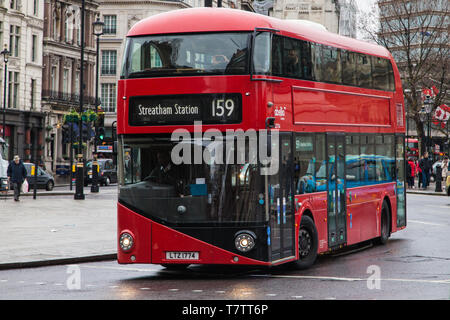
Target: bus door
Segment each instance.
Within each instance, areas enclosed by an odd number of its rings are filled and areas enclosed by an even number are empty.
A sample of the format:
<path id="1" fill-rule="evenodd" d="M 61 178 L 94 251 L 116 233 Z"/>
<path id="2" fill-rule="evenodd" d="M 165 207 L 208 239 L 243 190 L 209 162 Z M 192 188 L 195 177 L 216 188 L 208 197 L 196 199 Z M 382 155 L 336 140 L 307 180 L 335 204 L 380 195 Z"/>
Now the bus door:
<path id="1" fill-rule="evenodd" d="M 270 256 L 272 262 L 283 259 L 295 256 L 295 231 L 294 227 L 295 221 L 294 217 L 293 170 L 292 139 L 293 134 L 279 133 L 279 168 L 278 173 L 268 176 L 268 186 L 269 204 L 268 208 L 270 217 L 270 221 L 269 238 L 271 251 Z"/>
<path id="2" fill-rule="evenodd" d="M 345 134 L 327 134 L 327 157 L 328 161 L 327 172 L 328 179 L 327 180 L 327 208 L 328 236 L 328 247 L 331 248 L 346 243 L 346 193 L 345 170 Z"/>

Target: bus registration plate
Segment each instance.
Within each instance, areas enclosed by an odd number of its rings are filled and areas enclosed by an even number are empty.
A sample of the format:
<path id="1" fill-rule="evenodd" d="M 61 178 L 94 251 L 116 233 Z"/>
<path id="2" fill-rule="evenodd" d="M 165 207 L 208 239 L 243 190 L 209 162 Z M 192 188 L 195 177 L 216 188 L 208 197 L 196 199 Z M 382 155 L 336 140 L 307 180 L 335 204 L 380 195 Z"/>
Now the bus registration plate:
<path id="1" fill-rule="evenodd" d="M 183 252 L 167 251 L 166 254 L 166 260 L 198 260 L 199 258 L 199 252 L 189 252 L 185 251 Z"/>

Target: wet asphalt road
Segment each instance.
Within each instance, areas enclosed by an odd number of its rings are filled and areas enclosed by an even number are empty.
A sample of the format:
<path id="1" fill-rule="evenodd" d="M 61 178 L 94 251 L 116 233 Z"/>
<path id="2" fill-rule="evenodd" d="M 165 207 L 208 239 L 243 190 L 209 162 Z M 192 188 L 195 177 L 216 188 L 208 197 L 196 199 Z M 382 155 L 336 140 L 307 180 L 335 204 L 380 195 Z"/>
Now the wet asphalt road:
<path id="1" fill-rule="evenodd" d="M 344 300 L 439 299 L 450 299 L 450 197 L 419 195 L 408 195 L 408 227 L 404 230 L 393 234 L 387 245 L 383 246 L 366 243 L 356 250 L 334 255 L 321 256 L 314 267 L 305 271 L 298 271 L 283 267 L 261 269 L 200 266 L 193 266 L 185 271 L 169 271 L 158 265 L 119 265 L 114 261 L 109 261 L 0 271 L 0 300 L 18 299 L 99 300 L 123 299 L 176 300 L 311 300 Z"/>

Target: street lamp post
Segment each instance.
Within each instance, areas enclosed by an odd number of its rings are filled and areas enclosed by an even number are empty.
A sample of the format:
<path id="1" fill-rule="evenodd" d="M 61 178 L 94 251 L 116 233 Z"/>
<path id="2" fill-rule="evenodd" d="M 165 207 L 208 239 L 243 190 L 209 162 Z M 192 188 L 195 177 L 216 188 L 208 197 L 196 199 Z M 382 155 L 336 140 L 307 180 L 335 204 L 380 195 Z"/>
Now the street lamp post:
<path id="1" fill-rule="evenodd" d="M 80 116 L 78 124 L 79 124 L 79 130 L 78 149 L 76 171 L 76 188 L 74 196 L 74 200 L 85 200 L 84 189 L 84 164 L 83 159 L 82 140 L 82 125 L 83 123 L 81 115 L 83 112 L 83 93 L 84 85 L 83 81 L 84 77 L 84 52 L 85 30 L 84 26 L 85 22 L 85 0 L 82 0 L 81 11 L 81 20 L 80 33 L 81 37 L 80 52 L 80 79 L 79 112 Z"/>
<path id="2" fill-rule="evenodd" d="M 96 21 L 93 24 L 93 33 L 96 37 L 96 76 L 95 99 L 95 112 L 98 118 L 98 109 L 99 101 L 98 97 L 99 77 L 99 41 L 100 37 L 103 33 L 104 23 L 97 17 Z M 94 150 L 94 160 L 91 167 L 92 169 L 92 179 L 91 192 L 99 192 L 98 181 L 98 173 L 97 150 L 97 143 L 98 125 L 97 127 L 98 120 L 95 120 L 95 127 Z"/>
<path id="3" fill-rule="evenodd" d="M 422 123 L 427 123 L 427 135 L 426 133 L 427 139 L 425 147 L 425 148 L 427 152 L 430 152 L 431 140 L 431 114 L 433 103 L 434 102 L 430 99 L 425 99 L 424 104 L 419 112 L 419 117 Z"/>
<path id="4" fill-rule="evenodd" d="M 7 66 L 8 60 L 10 53 L 7 49 L 7 45 L 5 43 L 4 50 L 0 52 L 1 55 L 3 55 L 4 67 L 4 92 L 3 96 L 4 100 L 3 109 L 2 133 L 2 137 L 5 142 L 5 138 L 6 124 L 6 107 L 7 99 L 6 95 L 7 89 L 6 91 L 7 85 Z"/>

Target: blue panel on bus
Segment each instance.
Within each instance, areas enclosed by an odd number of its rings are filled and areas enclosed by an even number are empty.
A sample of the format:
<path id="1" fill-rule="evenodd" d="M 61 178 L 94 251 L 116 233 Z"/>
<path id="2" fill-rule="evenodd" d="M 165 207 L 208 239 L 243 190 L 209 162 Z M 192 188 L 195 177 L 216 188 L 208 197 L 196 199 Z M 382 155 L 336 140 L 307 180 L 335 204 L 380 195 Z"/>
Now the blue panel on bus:
<path id="1" fill-rule="evenodd" d="M 191 184 L 189 185 L 190 189 L 190 192 L 192 196 L 206 196 L 207 194 L 207 185 L 205 184 Z"/>

